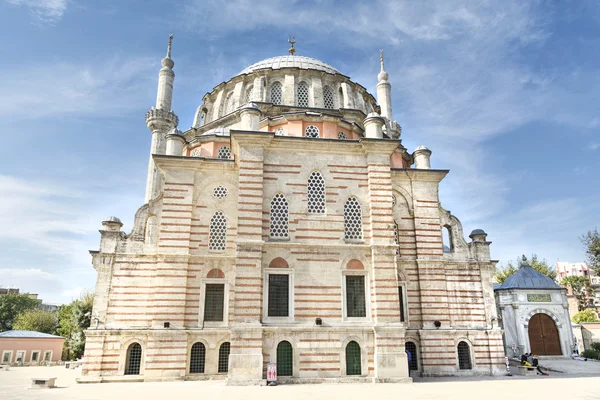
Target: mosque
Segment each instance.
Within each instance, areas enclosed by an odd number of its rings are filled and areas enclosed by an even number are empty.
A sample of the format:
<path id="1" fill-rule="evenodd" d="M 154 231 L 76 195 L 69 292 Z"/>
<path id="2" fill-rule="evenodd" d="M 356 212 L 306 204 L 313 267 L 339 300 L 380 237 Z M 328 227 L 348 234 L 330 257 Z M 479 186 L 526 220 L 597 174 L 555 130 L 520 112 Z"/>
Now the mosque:
<path id="1" fill-rule="evenodd" d="M 178 118 L 171 108 L 175 74 L 171 52 L 172 36 L 159 73 L 157 103 L 146 113 L 146 124 L 152 135 L 145 204 L 138 208 L 131 233 L 123 233 L 121 220 L 113 216 L 102 222 L 100 248 L 91 252 L 97 279 L 91 327 L 88 332 L 81 382 L 183 380 L 227 378 L 228 384 L 264 384 L 269 367 L 276 370 L 279 382 L 410 382 L 410 376 L 491 375 L 504 373 L 504 352 L 492 285 L 496 261 L 491 260 L 486 232 L 477 228 L 465 241 L 460 221 L 441 206 L 438 188 L 449 171 L 430 168 L 431 151 L 422 145 L 410 153 L 401 143 L 401 127 L 393 118 L 390 76 L 385 72 L 382 52 L 375 98 L 366 88 L 323 61 L 295 54 L 293 39 L 288 54 L 256 62 L 203 96 L 190 129 L 178 130 Z"/>

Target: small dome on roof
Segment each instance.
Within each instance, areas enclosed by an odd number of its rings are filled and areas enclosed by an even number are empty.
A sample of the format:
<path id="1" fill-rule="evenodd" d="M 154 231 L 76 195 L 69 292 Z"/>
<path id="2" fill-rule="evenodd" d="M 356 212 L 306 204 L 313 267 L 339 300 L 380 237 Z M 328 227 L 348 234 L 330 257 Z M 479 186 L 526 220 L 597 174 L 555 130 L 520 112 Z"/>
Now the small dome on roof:
<path id="1" fill-rule="evenodd" d="M 498 287 L 493 290 L 523 289 L 545 289 L 559 290 L 564 289 L 556 283 L 553 279 L 539 272 L 529 265 L 522 265 L 517 272 L 510 276 Z"/>
<path id="2" fill-rule="evenodd" d="M 111 216 L 109 217 L 102 222 L 120 223 L 122 224 L 121 220 L 117 217 L 115 216 Z"/>
<path id="3" fill-rule="evenodd" d="M 168 133 L 170 135 L 183 135 L 181 131 L 175 127 L 176 128 L 171 129 Z"/>
<path id="4" fill-rule="evenodd" d="M 426 146 L 422 145 L 418 146 L 415 150 L 415 151 L 424 150 L 428 150 L 429 152 L 429 150 Z"/>
<path id="5" fill-rule="evenodd" d="M 479 235 L 486 234 L 486 232 L 484 230 L 480 229 L 476 229 L 471 232 L 470 236 L 475 235 Z"/>
<path id="6" fill-rule="evenodd" d="M 236 75 L 248 74 L 257 70 L 266 69 L 298 68 L 308 70 L 317 70 L 326 72 L 332 74 L 341 73 L 331 66 L 319 60 L 310 57 L 291 55 L 287 55 L 285 56 L 279 56 L 266 59 L 258 62 L 246 68 Z"/>
<path id="7" fill-rule="evenodd" d="M 259 110 L 259 108 L 255 103 L 251 102 L 245 104 L 240 107 L 240 110 L 248 109 Z"/>
<path id="8" fill-rule="evenodd" d="M 209 130 L 202 134 L 203 136 L 206 135 L 226 136 L 229 136 L 229 129 L 221 127 L 217 127 Z"/>

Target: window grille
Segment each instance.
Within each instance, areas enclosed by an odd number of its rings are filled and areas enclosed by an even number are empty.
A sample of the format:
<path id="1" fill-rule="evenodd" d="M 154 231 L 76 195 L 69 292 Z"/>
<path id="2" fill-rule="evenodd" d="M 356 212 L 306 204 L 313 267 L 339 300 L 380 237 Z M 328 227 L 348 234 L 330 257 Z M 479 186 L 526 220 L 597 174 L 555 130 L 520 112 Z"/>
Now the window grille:
<path id="1" fill-rule="evenodd" d="M 223 146 L 219 149 L 218 154 L 218 159 L 230 159 L 231 157 L 231 149 L 227 146 Z"/>
<path id="2" fill-rule="evenodd" d="M 405 347 L 406 351 L 410 352 L 409 369 L 410 370 L 418 370 L 418 357 L 417 348 L 415 343 L 410 341 L 405 343 Z"/>
<path id="3" fill-rule="evenodd" d="M 311 174 L 308 180 L 307 190 L 308 194 L 308 213 L 317 213 L 321 214 L 325 213 L 325 184 L 324 179 L 320 173 L 314 170 Z"/>
<path id="4" fill-rule="evenodd" d="M 405 313 L 404 294 L 404 290 L 403 286 L 399 286 L 398 289 L 399 297 L 400 317 L 400 321 L 403 322 L 405 321 Z"/>
<path id="5" fill-rule="evenodd" d="M 142 350 L 140 343 L 134 343 L 129 346 L 127 353 L 127 360 L 126 364 L 125 375 L 139 375 L 141 362 Z"/>
<path id="6" fill-rule="evenodd" d="M 224 342 L 220 347 L 219 351 L 218 368 L 218 372 L 221 373 L 227 373 L 228 371 L 228 366 L 230 351 L 230 343 L 228 342 Z"/>
<path id="7" fill-rule="evenodd" d="M 319 138 L 319 130 L 316 126 L 312 125 L 310 125 L 306 127 L 305 132 L 306 137 L 315 138 Z"/>
<path id="8" fill-rule="evenodd" d="M 201 151 L 198 147 L 198 149 L 194 149 L 191 154 L 191 157 L 201 157 Z"/>
<path id="9" fill-rule="evenodd" d="M 213 196 L 216 198 L 221 199 L 225 198 L 228 194 L 228 189 L 222 186 L 218 186 L 214 188 L 213 192 Z"/>
<path id="10" fill-rule="evenodd" d="M 206 349 L 203 343 L 197 342 L 191 348 L 189 373 L 204 373 L 205 367 L 205 361 Z"/>
<path id="11" fill-rule="evenodd" d="M 39 353 L 40 352 L 34 352 L 32 353 L 32 357 L 31 361 L 33 362 L 37 362 L 38 361 Z"/>
<path id="12" fill-rule="evenodd" d="M 3 363 L 10 363 L 12 354 L 11 352 L 5 352 L 3 355 Z"/>
<path id="13" fill-rule="evenodd" d="M 285 274 L 280 275 L 270 274 L 268 278 L 269 282 L 268 295 L 269 295 L 268 302 L 268 317 L 285 317 L 289 316 L 289 275 Z"/>
<path id="14" fill-rule="evenodd" d="M 297 93 L 297 106 L 302 107 L 309 107 L 309 90 L 308 85 L 304 82 L 300 82 L 298 86 Z"/>
<path id="15" fill-rule="evenodd" d="M 225 250 L 226 244 L 227 223 L 224 215 L 220 210 L 213 215 L 211 219 L 210 224 L 209 250 Z"/>
<path id="16" fill-rule="evenodd" d="M 457 346 L 458 359 L 459 363 L 459 369 L 464 370 L 468 370 L 472 369 L 470 350 L 469 346 L 466 342 L 462 341 Z"/>
<path id="17" fill-rule="evenodd" d="M 44 361 L 51 361 L 52 352 L 50 351 L 46 351 L 44 355 Z"/>
<path id="18" fill-rule="evenodd" d="M 270 94 L 271 103 L 272 103 L 277 105 L 282 104 L 282 87 L 280 83 L 276 82 L 272 84 Z"/>
<path id="19" fill-rule="evenodd" d="M 324 96 L 324 107 L 328 109 L 333 109 L 334 107 L 334 103 L 333 92 L 330 86 L 325 86 L 323 90 Z"/>
<path id="20" fill-rule="evenodd" d="M 270 238 L 288 238 L 288 202 L 284 195 L 278 192 L 271 201 L 270 210 Z"/>
<path id="21" fill-rule="evenodd" d="M 284 129 L 282 128 L 277 128 L 275 131 L 275 135 L 280 136 L 285 136 L 286 134 Z"/>
<path id="22" fill-rule="evenodd" d="M 246 103 L 250 103 L 252 101 L 254 89 L 253 86 L 251 86 L 246 89 L 245 101 Z"/>
<path id="23" fill-rule="evenodd" d="M 293 376 L 293 352 L 292 345 L 287 341 L 283 341 L 278 344 L 277 349 L 277 357 L 276 361 L 277 367 L 277 376 Z"/>
<path id="24" fill-rule="evenodd" d="M 224 284 L 206 284 L 205 297 L 204 321 L 223 321 L 224 295 Z"/>
<path id="25" fill-rule="evenodd" d="M 228 114 L 234 111 L 234 103 L 233 92 L 231 92 L 227 95 L 226 102 L 226 114 Z"/>
<path id="26" fill-rule="evenodd" d="M 344 217 L 345 239 L 348 240 L 358 239 L 362 239 L 362 216 L 361 207 L 357 199 L 351 196 L 346 202 L 344 206 Z"/>
<path id="27" fill-rule="evenodd" d="M 346 350 L 346 375 L 361 375 L 361 351 L 360 346 L 356 341 L 352 341 L 347 344 Z"/>
<path id="28" fill-rule="evenodd" d="M 365 285 L 364 276 L 354 276 L 348 275 L 346 278 L 346 295 L 347 317 L 366 317 L 365 296 Z"/>
<path id="29" fill-rule="evenodd" d="M 347 140 L 348 138 L 346 134 L 346 133 L 340 131 L 339 133 L 338 131 L 338 139 L 343 140 Z"/>

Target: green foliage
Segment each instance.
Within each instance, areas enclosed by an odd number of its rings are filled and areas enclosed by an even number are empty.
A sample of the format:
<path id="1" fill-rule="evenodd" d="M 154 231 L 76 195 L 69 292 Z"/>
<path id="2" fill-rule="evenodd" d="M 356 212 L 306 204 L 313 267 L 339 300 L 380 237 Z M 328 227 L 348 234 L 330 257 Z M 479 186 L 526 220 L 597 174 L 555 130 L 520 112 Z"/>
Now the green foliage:
<path id="1" fill-rule="evenodd" d="M 586 350 L 581 353 L 581 357 L 598 360 L 600 360 L 600 352 L 595 350 Z"/>
<path id="2" fill-rule="evenodd" d="M 54 333 L 57 323 L 57 317 L 55 312 L 47 311 L 39 309 L 30 309 L 19 314 L 13 323 L 13 329 L 18 330 L 23 330 L 34 331 L 51 334 Z"/>
<path id="3" fill-rule="evenodd" d="M 597 228 L 592 231 L 588 231 L 585 235 L 580 238 L 586 250 L 587 259 L 590 267 L 594 272 L 595 274 L 600 276 L 600 235 Z"/>
<path id="4" fill-rule="evenodd" d="M 17 316 L 27 310 L 37 308 L 39 304 L 39 301 L 31 298 L 26 294 L 8 293 L 10 294 L 0 295 L 0 332 L 1 332 L 13 329 L 13 323 Z"/>
<path id="5" fill-rule="evenodd" d="M 591 345 L 592 349 L 600 353 L 600 342 L 595 342 L 591 343 Z"/>
<path id="6" fill-rule="evenodd" d="M 592 309 L 589 308 L 582 311 L 580 311 L 572 316 L 572 321 L 577 324 L 588 322 L 600 322 L 600 320 L 598 317 L 597 313 Z"/>
<path id="7" fill-rule="evenodd" d="M 518 257 L 515 263 L 509 261 L 507 265 L 498 267 L 494 280 L 498 283 L 502 283 L 510 276 L 517 272 L 519 267 L 525 263 L 529 264 L 533 268 L 539 272 L 549 277 L 554 280 L 558 276 L 554 268 L 548 264 L 547 259 L 539 260 L 537 254 L 534 253 L 529 260 L 524 261 L 522 257 Z"/>
<path id="8" fill-rule="evenodd" d="M 85 335 L 84 331 L 90 326 L 93 301 L 93 295 L 89 293 L 84 293 L 80 298 L 66 305 L 61 306 L 58 311 L 58 327 L 56 331 L 59 335 L 65 337 L 62 360 L 72 360 L 80 358 L 83 354 L 85 345 Z"/>
<path id="9" fill-rule="evenodd" d="M 594 296 L 594 291 L 591 285 L 588 277 L 580 276 L 568 276 L 563 279 L 560 284 L 565 287 L 569 286 L 572 290 L 572 294 L 576 297 L 578 304 L 578 311 L 584 311 L 590 301 Z"/>

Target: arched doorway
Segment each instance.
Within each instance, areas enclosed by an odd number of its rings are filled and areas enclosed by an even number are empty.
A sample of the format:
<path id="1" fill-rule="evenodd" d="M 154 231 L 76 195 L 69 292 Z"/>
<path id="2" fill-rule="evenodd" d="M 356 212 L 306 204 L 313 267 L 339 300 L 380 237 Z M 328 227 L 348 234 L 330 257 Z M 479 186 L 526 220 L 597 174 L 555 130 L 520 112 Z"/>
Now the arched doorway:
<path id="1" fill-rule="evenodd" d="M 532 353 L 536 355 L 562 355 L 558 330 L 553 319 L 547 315 L 542 313 L 534 314 L 531 318 L 528 325 L 528 333 L 531 350 Z"/>
<path id="2" fill-rule="evenodd" d="M 277 349 L 277 360 L 276 358 L 277 366 L 277 376 L 293 376 L 293 352 L 292 345 L 287 341 L 283 341 L 278 344 Z"/>
<path id="3" fill-rule="evenodd" d="M 346 350 L 346 375 L 361 375 L 361 351 L 360 346 L 356 341 L 352 341 L 347 344 Z"/>

